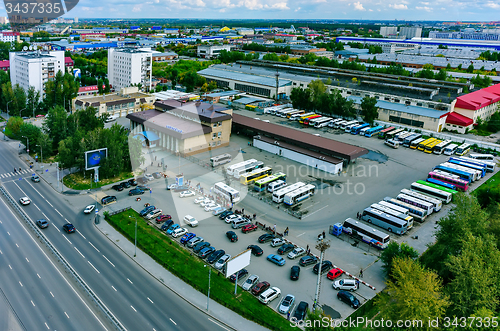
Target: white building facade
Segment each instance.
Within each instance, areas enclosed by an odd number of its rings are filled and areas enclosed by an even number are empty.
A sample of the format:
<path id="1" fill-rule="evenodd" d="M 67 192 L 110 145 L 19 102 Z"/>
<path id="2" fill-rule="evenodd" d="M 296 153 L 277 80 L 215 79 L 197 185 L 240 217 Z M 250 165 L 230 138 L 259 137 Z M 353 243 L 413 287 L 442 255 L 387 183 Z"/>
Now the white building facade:
<path id="1" fill-rule="evenodd" d="M 108 78 L 111 85 L 117 90 L 139 83 L 147 90 L 151 90 L 152 72 L 152 52 L 150 48 L 110 48 L 108 51 Z"/>
<path id="2" fill-rule="evenodd" d="M 37 92 L 38 90 L 43 98 L 44 92 L 44 85 L 50 80 L 54 78 L 58 71 L 65 72 L 65 62 L 64 51 L 55 51 L 45 52 L 34 51 L 30 52 L 9 52 L 10 68 L 10 75 L 12 86 L 19 84 L 26 92 L 30 86 L 34 87 Z"/>

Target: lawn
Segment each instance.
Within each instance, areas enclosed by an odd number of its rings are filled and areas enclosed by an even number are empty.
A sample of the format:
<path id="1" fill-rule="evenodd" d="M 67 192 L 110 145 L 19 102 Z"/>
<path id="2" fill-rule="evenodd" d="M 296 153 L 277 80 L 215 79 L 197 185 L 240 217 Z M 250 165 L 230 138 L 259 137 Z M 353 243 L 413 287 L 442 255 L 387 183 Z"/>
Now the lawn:
<path id="1" fill-rule="evenodd" d="M 135 234 L 135 220 L 137 220 L 137 246 L 157 262 L 175 275 L 201 292 L 206 294 L 208 289 L 208 269 L 204 267 L 206 263 L 181 246 L 165 234 L 149 224 L 134 210 L 130 209 L 112 216 L 106 215 L 106 221 L 132 242 Z M 288 321 L 270 308 L 260 303 L 254 296 L 238 287 L 238 295 L 234 295 L 234 285 L 214 268 L 211 280 L 211 299 L 245 317 L 259 324 L 272 330 L 293 330 Z"/>
<path id="2" fill-rule="evenodd" d="M 91 177 L 84 178 L 82 172 L 77 172 L 79 173 L 75 173 L 68 175 L 64 176 L 63 181 L 64 185 L 69 188 L 76 190 L 86 190 L 91 188 Z M 98 183 L 92 183 L 92 188 L 101 187 L 110 184 L 122 181 L 127 179 L 134 178 L 133 173 L 129 172 L 122 172 L 118 176 L 108 179 L 100 178 Z"/>

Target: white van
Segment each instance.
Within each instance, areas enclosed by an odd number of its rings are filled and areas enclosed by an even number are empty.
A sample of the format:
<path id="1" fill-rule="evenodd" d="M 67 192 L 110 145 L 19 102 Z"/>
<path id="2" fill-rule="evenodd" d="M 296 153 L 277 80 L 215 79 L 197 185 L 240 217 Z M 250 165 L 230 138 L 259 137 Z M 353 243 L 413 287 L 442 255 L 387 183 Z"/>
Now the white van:
<path id="1" fill-rule="evenodd" d="M 194 227 L 198 226 L 198 222 L 194 217 L 190 215 L 186 215 L 184 218 L 184 222 L 192 227 Z"/>
<path id="2" fill-rule="evenodd" d="M 332 285 L 334 289 L 339 290 L 345 290 L 354 291 L 358 289 L 358 287 L 357 282 L 353 279 L 340 279 L 342 280 L 335 281 Z"/>
<path id="3" fill-rule="evenodd" d="M 231 225 L 233 229 L 237 229 L 251 223 L 251 221 L 245 218 L 237 218 L 239 219 L 235 219 L 232 221 L 232 225 Z"/>
<path id="4" fill-rule="evenodd" d="M 262 293 L 259 297 L 259 301 L 263 303 L 263 304 L 267 304 L 273 300 L 277 298 L 281 295 L 281 291 L 279 288 L 275 287 L 271 287 L 271 288 Z"/>
<path id="5" fill-rule="evenodd" d="M 386 145 L 391 147 L 395 149 L 399 148 L 399 142 L 392 139 L 389 139 L 384 142 Z"/>
<path id="6" fill-rule="evenodd" d="M 157 217 L 158 216 L 162 213 L 162 210 L 160 209 L 156 209 L 152 211 L 145 216 L 146 219 L 150 220 Z"/>

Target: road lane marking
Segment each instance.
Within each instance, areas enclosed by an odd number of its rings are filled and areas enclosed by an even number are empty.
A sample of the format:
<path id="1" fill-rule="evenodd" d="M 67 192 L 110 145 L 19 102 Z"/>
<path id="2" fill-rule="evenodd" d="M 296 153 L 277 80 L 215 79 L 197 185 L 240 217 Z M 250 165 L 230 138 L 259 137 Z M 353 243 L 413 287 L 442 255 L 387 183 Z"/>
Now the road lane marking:
<path id="1" fill-rule="evenodd" d="M 131 307 L 136 313 L 137 311 L 132 305 Z"/>
<path id="2" fill-rule="evenodd" d="M 55 211 L 62 217 L 64 217 L 58 210 L 54 208 Z M 51 206 L 52 208 L 52 205 Z"/>
<path id="3" fill-rule="evenodd" d="M 37 211 L 41 211 L 40 208 L 36 205 L 38 204 L 32 204 L 39 210 Z"/>
<path id="4" fill-rule="evenodd" d="M 9 268 L 12 270 L 11 264 L 10 266 L 9 264 Z"/>
<path id="5" fill-rule="evenodd" d="M 8 230 L 7 232 L 10 237 L 10 232 Z"/>
<path id="6" fill-rule="evenodd" d="M 54 297 L 53 293 L 49 291 L 49 293 L 50 293 L 52 297 Z"/>
<path id="7" fill-rule="evenodd" d="M 110 286 L 116 291 L 117 291 L 115 287 L 114 289 L 114 286 Z"/>
<path id="8" fill-rule="evenodd" d="M 300 234 L 295 237 L 299 237 L 305 234 L 307 232 L 304 232 Z"/>
<path id="9" fill-rule="evenodd" d="M 42 211 L 42 215 L 48 220 L 50 220 L 47 215 L 43 212 Z"/>
<path id="10" fill-rule="evenodd" d="M 16 245 L 19 249 L 19 246 L 16 242 Z"/>
<path id="11" fill-rule="evenodd" d="M 50 329 L 46 322 L 44 323 L 47 328 L 47 329 L 51 330 Z"/>
<path id="12" fill-rule="evenodd" d="M 35 306 L 34 302 L 31 300 L 32 305 Z"/>
<path id="13" fill-rule="evenodd" d="M 100 252 L 89 240 L 89 243 L 94 249 L 100 253 Z"/>
<path id="14" fill-rule="evenodd" d="M 41 276 L 37 273 L 38 278 L 42 279 L 41 278 Z"/>
<path id="15" fill-rule="evenodd" d="M 116 266 L 110 261 L 109 261 L 107 257 L 103 255 L 104 258 L 114 267 Z"/>
<path id="16" fill-rule="evenodd" d="M 215 321 L 210 318 L 208 318 L 208 320 L 222 328 L 226 330 L 230 331 L 230 330 L 219 323 Z"/>
<path id="17" fill-rule="evenodd" d="M 64 313 L 69 320 L 69 317 L 67 313 L 65 311 Z"/>
<path id="18" fill-rule="evenodd" d="M 61 232 L 58 227 L 55 227 L 57 231 Z"/>
<path id="19" fill-rule="evenodd" d="M 22 288 L 23 286 L 23 285 L 20 280 L 19 283 L 21 286 Z"/>
<path id="20" fill-rule="evenodd" d="M 154 304 L 154 303 L 148 296 L 147 298 L 150 302 Z"/>
<path id="21" fill-rule="evenodd" d="M 29 264 L 29 261 L 27 257 L 24 259 L 26 259 Z"/>
<path id="22" fill-rule="evenodd" d="M 303 219 L 313 215 L 314 214 L 329 206 L 330 205 L 327 205 L 311 213 L 308 213 L 306 216 L 302 217 Z"/>
<path id="23" fill-rule="evenodd" d="M 74 247 L 77 252 L 85 259 L 85 256 L 75 247 Z"/>
<path id="24" fill-rule="evenodd" d="M 72 245 L 71 241 L 69 241 L 69 239 L 65 236 L 63 236 L 68 242 Z"/>
<path id="25" fill-rule="evenodd" d="M 80 234 L 86 241 L 86 237 L 80 232 L 77 233 Z"/>
<path id="26" fill-rule="evenodd" d="M 100 272 L 94 267 L 90 261 L 87 262 L 93 267 L 96 272 L 100 274 Z"/>
<path id="27" fill-rule="evenodd" d="M 177 324 L 171 317 L 170 320 L 174 325 L 178 325 Z"/>
<path id="28" fill-rule="evenodd" d="M 62 216 L 60 217 L 64 216 L 58 212 L 57 209 L 55 209 L 51 203 L 46 199 L 45 200 L 50 206 L 56 210 L 56 212 L 57 212 Z"/>
<path id="29" fill-rule="evenodd" d="M 127 279 L 132 285 L 133 283 L 128 277 Z"/>
<path id="30" fill-rule="evenodd" d="M 65 220 L 67 223 L 70 223 L 67 219 L 66 217 Z"/>

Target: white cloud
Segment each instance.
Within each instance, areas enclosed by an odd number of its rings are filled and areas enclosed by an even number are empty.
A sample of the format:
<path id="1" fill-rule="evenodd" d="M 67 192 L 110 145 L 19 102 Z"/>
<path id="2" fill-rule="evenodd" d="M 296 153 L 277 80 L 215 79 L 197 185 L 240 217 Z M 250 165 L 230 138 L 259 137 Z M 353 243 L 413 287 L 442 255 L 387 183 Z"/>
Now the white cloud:
<path id="1" fill-rule="evenodd" d="M 421 7 L 417 6 L 415 8 L 418 10 L 423 10 L 428 12 L 432 12 L 433 10 L 433 8 L 425 6 Z"/>
<path id="2" fill-rule="evenodd" d="M 391 4 L 388 6 L 394 9 L 400 10 L 404 10 L 408 9 L 407 5 L 403 4 Z"/>
<path id="3" fill-rule="evenodd" d="M 354 9 L 360 11 L 364 11 L 366 10 L 360 2 L 358 2 L 360 1 L 356 2 L 352 5 L 354 5 Z"/>
<path id="4" fill-rule="evenodd" d="M 298 7 L 293 11 L 297 12 L 301 10 L 301 7 Z"/>
<path id="5" fill-rule="evenodd" d="M 264 7 L 267 9 L 272 9 L 285 10 L 289 10 L 290 8 L 288 7 L 286 2 L 280 2 L 271 5 L 267 5 L 267 3 Z"/>
<path id="6" fill-rule="evenodd" d="M 142 8 L 141 9 L 142 5 L 135 5 L 132 10 L 132 12 L 139 12 L 143 9 Z"/>
<path id="7" fill-rule="evenodd" d="M 489 2 L 485 4 L 485 6 L 493 9 L 500 9 L 500 4 L 498 3 L 493 2 L 489 1 Z"/>

